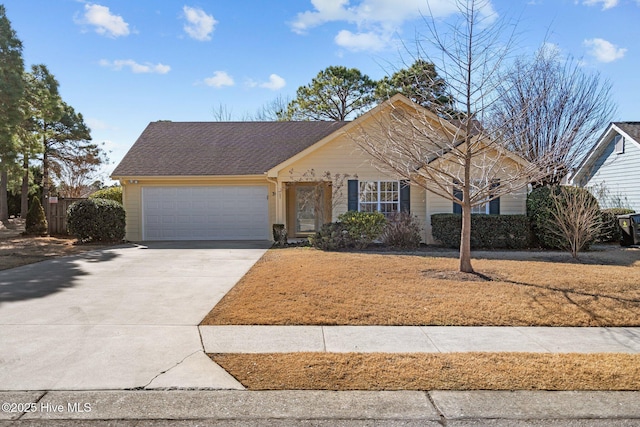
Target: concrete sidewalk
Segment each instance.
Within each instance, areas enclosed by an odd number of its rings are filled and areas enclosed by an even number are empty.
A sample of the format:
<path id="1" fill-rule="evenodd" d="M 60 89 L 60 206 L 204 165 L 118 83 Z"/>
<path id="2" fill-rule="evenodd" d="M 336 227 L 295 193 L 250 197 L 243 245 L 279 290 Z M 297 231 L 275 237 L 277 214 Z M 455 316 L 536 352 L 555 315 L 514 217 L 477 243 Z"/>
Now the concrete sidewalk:
<path id="1" fill-rule="evenodd" d="M 164 425 L 192 426 L 213 425 L 275 425 L 358 426 L 384 425 L 401 426 L 589 426 L 634 426 L 640 424 L 640 392 L 465 391 L 383 391 L 379 392 L 359 391 L 342 392 L 326 391 L 67 391 L 48 392 L 0 393 L 0 426 L 43 425 L 64 426 L 68 425 L 137 426 Z"/>
<path id="2" fill-rule="evenodd" d="M 420 352 L 430 353 L 447 352 L 520 352 L 553 353 L 640 353 L 640 328 L 595 328 L 539 327 L 448 327 L 396 326 L 199 326 L 205 353 L 262 353 L 295 352 L 374 352 L 397 353 Z"/>

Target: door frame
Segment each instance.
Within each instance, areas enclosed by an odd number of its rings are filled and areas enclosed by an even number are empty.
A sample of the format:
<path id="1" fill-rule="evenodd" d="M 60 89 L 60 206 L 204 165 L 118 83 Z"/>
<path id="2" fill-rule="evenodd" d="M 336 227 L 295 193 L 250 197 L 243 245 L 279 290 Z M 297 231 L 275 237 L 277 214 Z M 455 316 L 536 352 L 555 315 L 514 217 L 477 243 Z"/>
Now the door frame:
<path id="1" fill-rule="evenodd" d="M 288 232 L 288 237 L 293 238 L 301 238 L 308 237 L 316 233 L 314 232 L 297 232 L 296 229 L 296 188 L 303 187 L 309 187 L 322 186 L 324 190 L 324 196 L 321 202 L 323 205 L 321 208 L 323 212 L 323 219 L 322 223 L 328 223 L 332 221 L 332 187 L 330 182 L 321 181 L 315 182 L 305 182 L 287 183 L 286 188 L 286 228 Z M 317 230 L 322 224 L 316 223 Z"/>

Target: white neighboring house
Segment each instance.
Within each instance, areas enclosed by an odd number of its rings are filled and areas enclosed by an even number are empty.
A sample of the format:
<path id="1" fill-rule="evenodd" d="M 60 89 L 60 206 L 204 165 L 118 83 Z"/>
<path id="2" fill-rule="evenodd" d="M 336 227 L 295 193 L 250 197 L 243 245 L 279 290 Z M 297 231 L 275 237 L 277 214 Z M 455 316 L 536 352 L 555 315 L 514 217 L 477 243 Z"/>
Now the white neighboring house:
<path id="1" fill-rule="evenodd" d="M 577 186 L 589 188 L 598 199 L 602 208 L 612 208 L 619 207 L 630 208 L 640 212 L 640 122 L 612 122 L 587 154 L 571 178 L 570 183 Z"/>

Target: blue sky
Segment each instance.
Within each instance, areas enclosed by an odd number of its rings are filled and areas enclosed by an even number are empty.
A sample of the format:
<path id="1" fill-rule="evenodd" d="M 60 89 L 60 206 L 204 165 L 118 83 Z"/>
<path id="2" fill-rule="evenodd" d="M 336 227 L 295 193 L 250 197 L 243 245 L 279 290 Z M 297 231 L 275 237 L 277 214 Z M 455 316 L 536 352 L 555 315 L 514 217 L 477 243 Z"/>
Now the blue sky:
<path id="1" fill-rule="evenodd" d="M 208 121 L 213 119 L 213 110 L 222 104 L 238 121 L 279 96 L 294 97 L 297 88 L 308 83 L 320 70 L 332 65 L 356 67 L 376 80 L 402 66 L 403 44 L 412 45 L 417 33 L 428 34 L 423 18 L 430 11 L 437 18 L 451 17 L 455 12 L 454 0 L 161 0 L 0 0 L 6 6 L 7 14 L 24 45 L 25 65 L 45 63 L 59 81 L 62 98 L 83 115 L 91 128 L 94 141 L 105 142 L 113 162 L 104 171 L 109 174 L 150 121 L 161 120 L 186 121 Z M 487 11 L 518 20 L 518 53 L 534 52 L 543 42 L 552 43 L 564 54 L 578 58 L 587 71 L 596 71 L 612 82 L 614 100 L 618 106 L 617 120 L 640 120 L 640 43 L 640 0 L 490 0 Z"/>

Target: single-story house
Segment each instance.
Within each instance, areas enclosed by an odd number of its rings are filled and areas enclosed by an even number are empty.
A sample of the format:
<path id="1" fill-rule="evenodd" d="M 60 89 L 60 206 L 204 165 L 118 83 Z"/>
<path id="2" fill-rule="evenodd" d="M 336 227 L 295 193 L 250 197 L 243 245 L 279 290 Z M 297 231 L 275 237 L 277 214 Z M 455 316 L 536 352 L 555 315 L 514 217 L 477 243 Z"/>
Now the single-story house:
<path id="1" fill-rule="evenodd" d="M 584 158 L 572 175 L 570 184 L 591 189 L 593 194 L 597 197 L 602 208 L 625 207 L 640 211 L 640 122 L 612 122 Z"/>
<path id="2" fill-rule="evenodd" d="M 120 182 L 123 188 L 123 201 L 127 216 L 126 239 L 133 241 L 158 240 L 257 240 L 272 239 L 272 224 L 285 224 L 290 238 L 307 236 L 315 232 L 322 223 L 334 221 L 347 210 L 394 212 L 409 211 L 423 224 L 423 242 L 432 243 L 430 214 L 455 212 L 452 200 L 434 194 L 419 186 L 411 185 L 395 176 L 384 174 L 372 164 L 371 157 L 354 142 L 353 134 L 374 125 L 374 117 L 390 108 L 416 109 L 416 105 L 402 95 L 397 95 L 351 122 L 176 122 L 160 121 L 150 123 L 114 171 L 112 177 Z M 486 213 L 515 214 L 524 214 L 526 210 L 526 188 L 486 204 Z"/>

